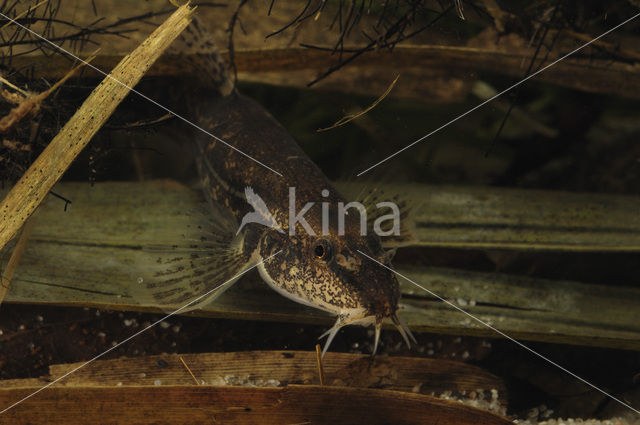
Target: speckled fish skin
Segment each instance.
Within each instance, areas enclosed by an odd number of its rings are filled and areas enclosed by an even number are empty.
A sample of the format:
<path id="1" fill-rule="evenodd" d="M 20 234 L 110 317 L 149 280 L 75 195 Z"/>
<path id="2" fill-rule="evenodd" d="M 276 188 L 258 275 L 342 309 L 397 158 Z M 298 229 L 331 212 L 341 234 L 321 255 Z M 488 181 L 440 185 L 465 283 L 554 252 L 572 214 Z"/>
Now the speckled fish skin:
<path id="1" fill-rule="evenodd" d="M 239 222 L 244 215 L 252 210 L 245 197 L 243 189 L 249 186 L 263 199 L 284 233 L 258 224 L 250 223 L 243 228 L 243 256 L 262 260 L 280 251 L 278 255 L 258 267 L 263 279 L 282 294 L 299 302 L 336 314 L 344 325 L 366 317 L 372 320 L 365 324 L 380 324 L 384 318 L 395 317 L 400 295 L 398 281 L 393 273 L 359 254 L 358 250 L 388 265 L 388 257 L 382 247 L 379 237 L 372 232 L 365 236 L 360 236 L 360 223 L 358 214 L 346 215 L 344 235 L 338 235 L 337 216 L 337 202 L 348 203 L 331 184 L 321 171 L 307 156 L 282 126 L 262 107 L 254 101 L 237 93 L 224 97 L 211 95 L 210 100 L 200 100 L 195 113 L 201 126 L 238 149 L 281 173 L 282 177 L 221 143 L 201 133 L 195 136 L 198 148 L 197 161 L 206 197 L 219 206 L 228 209 Z M 294 237 L 289 235 L 289 187 L 295 187 L 296 213 L 309 201 L 316 204 L 303 216 L 318 236 L 309 235 L 298 222 Z M 329 235 L 322 236 L 321 202 L 328 202 L 330 206 Z M 313 250 L 319 239 L 323 239 L 331 251 L 328 261 L 318 259 Z M 330 192 L 327 197 L 320 196 L 324 188 Z"/>

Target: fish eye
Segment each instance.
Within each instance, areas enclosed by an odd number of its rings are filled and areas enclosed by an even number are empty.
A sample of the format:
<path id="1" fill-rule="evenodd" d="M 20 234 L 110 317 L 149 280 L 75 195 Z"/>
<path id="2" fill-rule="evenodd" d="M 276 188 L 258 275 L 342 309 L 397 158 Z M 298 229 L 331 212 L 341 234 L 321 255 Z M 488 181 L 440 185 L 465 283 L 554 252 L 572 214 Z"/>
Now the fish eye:
<path id="1" fill-rule="evenodd" d="M 314 244 L 312 250 L 313 254 L 316 258 L 321 260 L 327 262 L 331 259 L 332 254 L 331 245 L 328 240 L 322 239 L 318 239 Z"/>

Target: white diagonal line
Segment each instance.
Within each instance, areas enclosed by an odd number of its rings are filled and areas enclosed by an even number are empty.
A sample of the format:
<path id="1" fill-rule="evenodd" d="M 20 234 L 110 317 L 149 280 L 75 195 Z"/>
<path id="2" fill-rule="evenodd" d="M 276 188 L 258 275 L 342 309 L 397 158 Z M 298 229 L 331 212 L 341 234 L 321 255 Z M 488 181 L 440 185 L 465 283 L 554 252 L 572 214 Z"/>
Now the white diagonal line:
<path id="1" fill-rule="evenodd" d="M 186 308 L 207 296 L 225 284 L 243 275 L 254 268 L 276 256 L 282 251 L 280 250 L 267 258 L 260 261 L 256 264 L 238 274 L 221 284 L 215 287 L 204 294 L 192 300 L 178 309 L 166 315 L 160 319 L 123 340 L 117 344 L 80 365 L 59 377 L 14 403 L 0 411 L 0 415 L 29 399 L 42 391 L 103 356 L 143 333 L 172 316 L 177 314 Z"/>
<path id="2" fill-rule="evenodd" d="M 385 162 L 426 139 L 436 133 L 469 114 L 520 85 L 558 63 L 598 40 L 640 16 L 640 13 L 638 13 L 586 43 L 559 58 L 551 63 L 531 74 L 504 90 L 500 92 L 446 123 L 390 155 L 357 174 L 358 178 L 372 169 Z"/>
<path id="3" fill-rule="evenodd" d="M 435 293 L 382 263 L 361 251 L 358 250 L 359 253 L 404 279 L 433 296 L 474 320 L 478 322 L 507 339 L 515 343 L 526 350 L 556 367 L 594 389 L 624 406 L 630 409 L 640 415 L 640 411 L 603 390 L 553 361 L 496 328 L 466 311 Z"/>
<path id="4" fill-rule="evenodd" d="M 65 53 L 90 68 L 121 85 L 139 96 L 172 115 L 230 148 L 283 178 L 283 175 L 277 171 L 251 156 L 233 146 L 227 142 L 184 117 L 171 110 L 154 100 L 110 75 L 58 45 L 54 43 L 37 33 L 4 14 L 0 12 L 0 16 L 4 18 L 52 46 L 57 49 Z"/>

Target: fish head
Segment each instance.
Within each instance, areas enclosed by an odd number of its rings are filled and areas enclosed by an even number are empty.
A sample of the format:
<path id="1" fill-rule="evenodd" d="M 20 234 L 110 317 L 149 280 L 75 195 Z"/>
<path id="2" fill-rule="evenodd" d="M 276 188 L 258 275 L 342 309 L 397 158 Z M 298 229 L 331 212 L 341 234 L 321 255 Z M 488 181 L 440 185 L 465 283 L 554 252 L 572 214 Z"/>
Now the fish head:
<path id="1" fill-rule="evenodd" d="M 397 316 L 400 291 L 397 277 L 390 269 L 375 263 L 372 259 L 390 267 L 391 255 L 382 248 L 380 237 L 374 233 L 361 234 L 359 223 L 349 223 L 348 219 L 341 233 L 338 226 L 329 226 L 329 232 L 312 234 L 302 231 L 292 235 L 272 230 L 266 232 L 259 245 L 260 257 L 267 260 L 258 266 L 263 279 L 281 294 L 300 303 L 337 315 L 337 322 L 330 330 L 325 350 L 339 329 L 346 325 L 357 324 L 364 326 L 376 326 L 374 353 L 382 324 L 387 318 L 394 323 L 408 342 L 407 336 L 411 334 Z"/>

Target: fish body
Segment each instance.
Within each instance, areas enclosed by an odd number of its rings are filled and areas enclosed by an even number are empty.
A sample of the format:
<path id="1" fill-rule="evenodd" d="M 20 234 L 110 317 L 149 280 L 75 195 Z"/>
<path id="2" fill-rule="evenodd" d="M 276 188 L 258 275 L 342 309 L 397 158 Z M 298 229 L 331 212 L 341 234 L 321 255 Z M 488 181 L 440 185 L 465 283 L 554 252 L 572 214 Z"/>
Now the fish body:
<path id="1" fill-rule="evenodd" d="M 232 90 L 225 94 L 199 92 L 197 101 L 191 101 L 192 113 L 200 127 L 217 136 L 217 140 L 202 132 L 194 133 L 195 161 L 200 175 L 205 197 L 214 211 L 212 222 L 198 226 L 192 233 L 191 253 L 182 255 L 171 254 L 158 258 L 156 270 L 144 286 L 146 294 L 158 305 L 177 306 L 203 294 L 208 294 L 191 307 L 196 308 L 212 300 L 232 284 L 239 273 L 256 266 L 263 280 L 277 292 L 299 303 L 326 311 L 337 316 L 336 324 L 327 333 L 328 337 L 325 352 L 339 328 L 349 324 L 375 325 L 375 347 L 383 321 L 389 319 L 393 321 L 407 341 L 411 334 L 398 318 L 399 286 L 395 274 L 364 257 L 361 252 L 387 265 L 391 256 L 382 248 L 380 237 L 371 231 L 364 234 L 358 211 L 350 210 L 344 215 L 344 225 L 340 223 L 340 205 L 348 205 L 347 201 L 279 123 L 258 103 Z M 258 159 L 263 165 L 251 159 Z"/>

